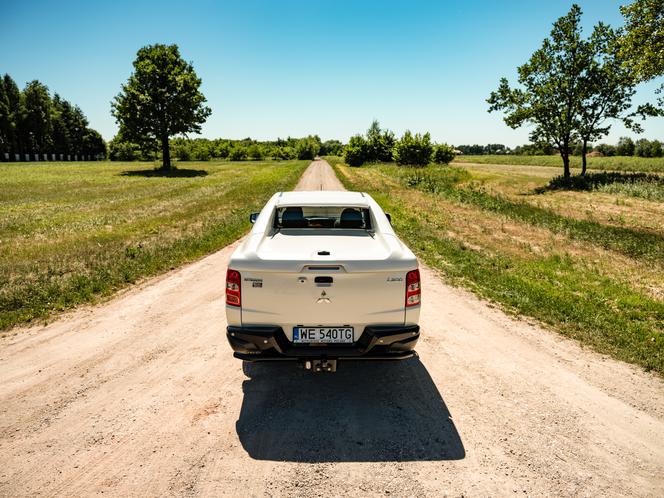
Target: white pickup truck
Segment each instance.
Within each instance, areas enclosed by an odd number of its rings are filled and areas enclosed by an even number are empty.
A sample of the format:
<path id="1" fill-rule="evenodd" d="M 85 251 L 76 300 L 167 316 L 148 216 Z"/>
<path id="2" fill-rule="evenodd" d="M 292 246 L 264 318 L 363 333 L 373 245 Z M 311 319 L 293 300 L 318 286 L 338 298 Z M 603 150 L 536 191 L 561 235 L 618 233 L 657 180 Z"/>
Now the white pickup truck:
<path id="1" fill-rule="evenodd" d="M 297 191 L 276 193 L 259 213 L 253 213 L 250 218 L 254 226 L 247 238 L 231 256 L 226 279 L 227 337 L 236 358 L 248 361 L 281 360 L 299 360 L 305 368 L 317 371 L 335 371 L 338 359 L 402 359 L 412 356 L 419 336 L 418 322 L 421 304 L 420 278 L 417 259 L 393 231 L 390 218 L 367 193 L 339 191 Z"/>

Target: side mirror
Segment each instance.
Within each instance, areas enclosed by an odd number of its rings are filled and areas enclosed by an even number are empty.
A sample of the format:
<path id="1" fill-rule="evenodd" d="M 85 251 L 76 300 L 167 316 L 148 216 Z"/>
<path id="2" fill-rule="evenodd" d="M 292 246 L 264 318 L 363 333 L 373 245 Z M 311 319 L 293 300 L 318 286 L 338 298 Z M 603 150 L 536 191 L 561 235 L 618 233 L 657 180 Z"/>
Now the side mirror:
<path id="1" fill-rule="evenodd" d="M 249 217 L 250 222 L 253 224 L 255 223 L 259 215 L 259 213 L 251 213 Z"/>
<path id="2" fill-rule="evenodd" d="M 390 214 L 389 213 L 385 213 L 385 214 L 387 218 L 391 225 L 392 222 L 392 219 Z"/>

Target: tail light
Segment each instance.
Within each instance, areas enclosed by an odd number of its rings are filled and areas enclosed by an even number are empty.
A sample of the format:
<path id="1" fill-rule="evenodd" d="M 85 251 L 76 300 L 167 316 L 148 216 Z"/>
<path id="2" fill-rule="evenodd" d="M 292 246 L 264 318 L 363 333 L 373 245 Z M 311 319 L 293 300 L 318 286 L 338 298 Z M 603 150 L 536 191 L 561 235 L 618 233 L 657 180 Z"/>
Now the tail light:
<path id="1" fill-rule="evenodd" d="M 226 277 L 226 304 L 232 306 L 241 306 L 241 276 L 239 272 L 235 270 L 228 269 Z"/>
<path id="2" fill-rule="evenodd" d="M 421 291 L 420 274 L 418 269 L 406 273 L 406 283 L 405 306 L 410 307 L 418 305 L 421 303 Z"/>

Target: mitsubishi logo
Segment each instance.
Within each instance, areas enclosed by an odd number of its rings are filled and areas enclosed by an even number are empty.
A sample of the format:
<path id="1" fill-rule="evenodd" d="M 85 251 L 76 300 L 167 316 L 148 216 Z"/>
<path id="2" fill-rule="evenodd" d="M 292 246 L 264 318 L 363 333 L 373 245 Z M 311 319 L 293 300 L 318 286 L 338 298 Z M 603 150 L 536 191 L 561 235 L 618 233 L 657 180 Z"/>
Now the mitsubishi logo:
<path id="1" fill-rule="evenodd" d="M 317 299 L 317 304 L 330 304 L 331 302 L 329 298 L 325 296 L 327 296 L 326 292 L 323 290 L 321 293 L 321 297 Z"/>

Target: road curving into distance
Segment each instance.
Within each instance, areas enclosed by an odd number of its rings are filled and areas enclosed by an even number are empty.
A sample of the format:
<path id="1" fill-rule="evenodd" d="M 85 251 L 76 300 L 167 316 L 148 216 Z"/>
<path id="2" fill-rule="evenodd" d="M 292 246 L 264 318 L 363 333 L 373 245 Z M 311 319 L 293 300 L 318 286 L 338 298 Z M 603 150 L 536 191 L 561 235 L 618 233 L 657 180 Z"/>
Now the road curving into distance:
<path id="1" fill-rule="evenodd" d="M 422 332 L 417 358 L 396 363 L 340 363 L 338 374 L 309 374 L 290 364 L 244 364 L 233 358 L 225 339 L 224 286 L 226 263 L 237 242 L 194 263 L 133 287 L 100 306 L 79 308 L 46 326 L 29 327 L 0 340 L 0 496 L 153 496 L 176 495 L 215 496 L 377 496 L 595 495 L 664 496 L 664 383 L 660 378 L 593 352 L 550 331 L 509 316 L 466 291 L 446 286 L 430 268 L 422 268 L 423 287 Z M 298 190 L 344 189 L 327 163 L 315 160 L 303 175 Z"/>

